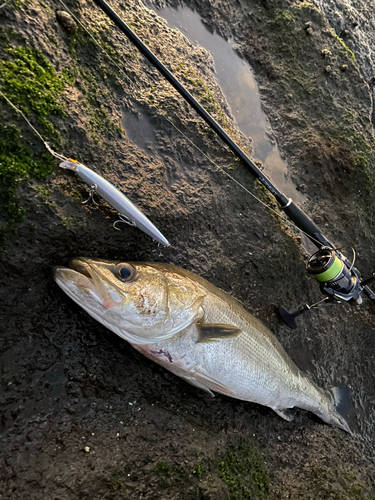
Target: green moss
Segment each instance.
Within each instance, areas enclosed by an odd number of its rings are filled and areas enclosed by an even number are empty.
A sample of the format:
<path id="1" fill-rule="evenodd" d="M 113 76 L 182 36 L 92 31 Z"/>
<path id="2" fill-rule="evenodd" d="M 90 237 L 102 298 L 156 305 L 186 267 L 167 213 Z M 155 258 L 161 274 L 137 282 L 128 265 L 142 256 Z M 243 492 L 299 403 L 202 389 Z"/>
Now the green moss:
<path id="1" fill-rule="evenodd" d="M 45 3 L 41 1 L 40 4 L 47 12 L 52 13 L 52 11 Z"/>
<path id="2" fill-rule="evenodd" d="M 0 88 L 7 97 L 27 115 L 29 115 L 34 112 L 39 122 L 46 128 L 46 122 L 45 117 L 51 115 L 64 116 L 63 106 L 56 100 L 57 96 L 61 94 L 65 86 L 65 82 L 62 75 L 58 75 L 56 71 L 43 54 L 39 50 L 21 46 L 17 47 L 8 47 L 4 49 L 6 60 L 0 60 Z M 50 133 L 56 137 L 60 137 L 58 133 L 52 125 L 47 127 Z"/>
<path id="3" fill-rule="evenodd" d="M 33 187 L 33 189 L 37 191 L 39 193 L 38 196 L 40 198 L 48 199 L 51 194 L 51 193 L 48 187 L 43 185 L 38 185 Z"/>
<path id="4" fill-rule="evenodd" d="M 177 63 L 174 69 L 175 73 L 183 79 L 188 89 L 206 110 L 214 115 L 227 130 L 229 129 L 229 122 L 225 117 L 220 105 L 209 87 L 206 83 L 200 76 L 197 70 L 182 63 Z"/>
<path id="5" fill-rule="evenodd" d="M 47 153 L 41 154 L 39 158 L 35 158 L 30 149 L 25 146 L 21 131 L 14 125 L 7 126 L 0 124 L 0 211 L 7 215 L 7 223 L 1 228 L 4 230 L 6 226 L 13 226 L 22 220 L 24 215 L 24 211 L 18 201 L 16 194 L 16 187 L 19 181 L 26 179 L 30 176 L 40 179 L 44 179 L 52 170 L 54 162 L 54 158 Z"/>
<path id="6" fill-rule="evenodd" d="M 290 12 L 288 11 L 284 11 L 277 9 L 270 20 L 270 25 L 275 28 L 282 28 L 280 29 L 290 28 L 294 26 L 296 22 L 294 15 Z"/>
<path id="7" fill-rule="evenodd" d="M 193 469 L 192 474 L 194 474 L 198 479 L 199 480 L 201 479 L 203 471 L 203 467 L 202 464 L 198 463 L 198 465 L 197 463 Z"/>
<path id="8" fill-rule="evenodd" d="M 174 469 L 175 479 L 176 481 L 185 482 L 189 477 L 189 473 L 184 466 L 178 466 Z"/>
<path id="9" fill-rule="evenodd" d="M 166 463 L 162 462 L 158 462 L 153 470 L 155 474 L 162 475 L 169 475 L 170 473 L 170 466 Z"/>
<path id="10" fill-rule="evenodd" d="M 11 0 L 7 5 L 7 7 L 13 9 L 13 10 L 17 10 L 21 8 L 23 6 L 25 6 L 29 4 L 31 0 Z"/>
<path id="11" fill-rule="evenodd" d="M 353 60 L 355 62 L 357 62 L 354 54 L 348 47 L 343 40 L 343 39 L 338 36 L 334 30 L 332 30 L 332 33 L 335 38 L 339 41 L 341 45 L 344 49 L 350 56 Z"/>
<path id="12" fill-rule="evenodd" d="M 62 219 L 62 223 L 63 227 L 67 228 L 71 226 L 74 221 L 74 218 L 71 216 L 69 216 Z"/>
<path id="13" fill-rule="evenodd" d="M 373 167 L 375 160 L 375 141 L 367 137 L 357 129 L 357 115 L 346 110 L 346 120 L 347 126 L 345 135 L 342 134 L 342 128 L 338 129 L 336 136 L 332 132 L 330 139 L 332 142 L 332 138 L 343 148 L 347 149 L 352 164 L 359 169 L 359 172 L 363 173 L 366 177 L 366 185 L 370 192 L 374 190 L 374 180 Z"/>
<path id="14" fill-rule="evenodd" d="M 45 139 L 54 141 L 57 145 L 62 142 L 58 131 L 50 121 L 50 116 L 64 116 L 64 110 L 58 99 L 66 84 L 65 76 L 57 73 L 47 59 L 39 50 L 21 45 L 11 47 L 7 44 L 15 37 L 3 30 L 0 39 L 0 89 L 30 120 L 34 124 L 38 123 L 38 128 Z M 42 180 L 52 171 L 54 160 L 47 152 L 36 155 L 28 146 L 23 133 L 15 124 L 8 125 L 0 124 L 0 210 L 6 221 L 2 225 L 2 234 L 5 234 L 5 228 L 13 226 L 24 217 L 24 211 L 20 205 L 16 195 L 16 189 L 19 181 L 32 177 Z M 1 107 L 9 112 L 9 120 L 20 119 L 0 94 L 0 101 Z"/>
<path id="15" fill-rule="evenodd" d="M 230 500 L 266 500 L 269 490 L 269 477 L 258 454 L 252 448 L 246 447 L 233 448 L 227 450 L 218 462 L 219 470 L 219 476 L 224 483 L 226 483 L 230 491 Z"/>

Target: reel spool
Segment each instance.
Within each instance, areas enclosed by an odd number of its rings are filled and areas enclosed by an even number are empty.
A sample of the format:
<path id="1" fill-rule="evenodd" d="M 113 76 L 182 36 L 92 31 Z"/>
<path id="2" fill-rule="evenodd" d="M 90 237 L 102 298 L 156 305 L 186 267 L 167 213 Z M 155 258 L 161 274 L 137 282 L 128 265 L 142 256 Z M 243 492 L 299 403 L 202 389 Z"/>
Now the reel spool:
<path id="1" fill-rule="evenodd" d="M 358 303 L 362 302 L 360 295 L 360 278 L 358 274 L 354 269 L 354 261 L 350 264 L 347 259 L 336 250 L 331 248 L 324 247 L 311 256 L 306 267 L 308 273 L 313 275 L 320 285 L 322 292 L 329 296 L 346 301 L 354 301 Z M 355 253 L 353 249 L 353 255 L 355 259 Z"/>

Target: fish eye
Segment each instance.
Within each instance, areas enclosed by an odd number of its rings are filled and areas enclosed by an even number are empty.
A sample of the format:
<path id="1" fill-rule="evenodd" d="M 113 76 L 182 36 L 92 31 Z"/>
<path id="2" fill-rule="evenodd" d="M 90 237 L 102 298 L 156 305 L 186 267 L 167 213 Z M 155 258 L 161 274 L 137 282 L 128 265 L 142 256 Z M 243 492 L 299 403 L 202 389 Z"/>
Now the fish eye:
<path id="1" fill-rule="evenodd" d="M 115 276 L 120 280 L 124 282 L 129 282 L 133 281 L 137 278 L 137 274 L 135 268 L 129 264 L 127 263 L 121 263 L 116 265 L 114 272 Z"/>

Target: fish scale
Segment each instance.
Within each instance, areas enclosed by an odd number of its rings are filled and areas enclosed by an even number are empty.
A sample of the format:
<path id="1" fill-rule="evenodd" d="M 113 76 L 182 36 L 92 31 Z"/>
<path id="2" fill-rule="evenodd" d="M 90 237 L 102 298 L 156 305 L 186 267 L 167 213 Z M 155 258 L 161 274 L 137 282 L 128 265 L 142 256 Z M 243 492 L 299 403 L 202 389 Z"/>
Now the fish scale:
<path id="1" fill-rule="evenodd" d="M 295 365 L 271 331 L 232 297 L 197 275 L 173 265 L 158 263 L 126 263 L 94 260 L 81 258 L 72 260 L 69 268 L 55 267 L 54 277 L 59 286 L 94 318 L 132 344 L 135 349 L 193 385 L 210 392 L 214 391 L 235 398 L 268 406 L 286 420 L 291 420 L 287 409 L 297 407 L 313 412 L 326 422 L 350 432 L 347 422 L 336 410 L 333 396 L 320 388 Z"/>

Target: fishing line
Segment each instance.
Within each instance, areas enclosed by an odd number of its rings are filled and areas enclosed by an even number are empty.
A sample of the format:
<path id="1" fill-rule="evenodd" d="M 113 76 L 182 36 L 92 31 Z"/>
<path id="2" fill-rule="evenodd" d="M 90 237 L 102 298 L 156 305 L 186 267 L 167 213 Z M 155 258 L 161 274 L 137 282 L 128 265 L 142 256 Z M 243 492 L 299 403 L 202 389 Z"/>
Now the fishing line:
<path id="1" fill-rule="evenodd" d="M 20 113 L 30 127 L 33 131 L 43 143 L 52 156 L 64 161 L 58 165 L 62 168 L 72 170 L 89 185 L 90 189 L 89 198 L 81 204 L 86 204 L 89 200 L 93 201 L 95 205 L 98 205 L 93 196 L 96 192 L 111 206 L 119 212 L 120 219 L 112 225 L 116 230 L 120 230 L 116 224 L 122 222 L 138 228 L 150 236 L 156 241 L 164 246 L 170 246 L 169 242 L 150 220 L 118 189 L 112 184 L 99 174 L 75 160 L 66 157 L 54 151 L 21 111 L 4 94 L 0 89 L 0 94 L 16 112 Z"/>
<path id="2" fill-rule="evenodd" d="M 164 114 L 162 116 L 198 151 L 205 157 L 222 173 L 228 177 L 262 205 L 286 223 L 306 235 L 309 239 L 314 241 L 319 244 L 320 242 L 302 230 L 289 219 L 262 201 L 242 184 L 222 168 L 203 151 L 189 138 Z M 58 0 L 72 16 L 79 25 L 90 37 L 111 62 L 112 62 L 125 78 L 126 81 L 135 85 L 134 81 L 129 78 L 124 71 L 108 53 L 100 43 L 88 30 L 83 24 L 66 5 L 62 0 Z M 11 106 L 23 117 L 30 127 L 43 143 L 49 152 L 58 159 L 66 161 L 68 158 L 55 152 L 43 138 L 39 132 L 34 127 L 22 112 L 6 97 L 4 93 L 0 91 L 0 93 Z"/>
<path id="3" fill-rule="evenodd" d="M 22 111 L 14 105 L 4 93 L 0 90 L 0 94 L 8 103 L 14 110 L 22 116 L 29 126 L 42 142 L 51 155 L 59 159 L 64 161 L 68 160 L 68 158 L 56 152 L 50 147 L 49 143 L 45 141 L 41 134 L 38 131 L 30 122 Z"/>
<path id="4" fill-rule="evenodd" d="M 7 4 L 11 2 L 11 0 L 7 0 L 1 5 L 0 6 L 0 10 L 6 6 Z"/>
<path id="5" fill-rule="evenodd" d="M 221 167 L 213 160 L 202 150 L 188 137 L 171 121 L 169 120 L 167 116 L 163 115 L 166 120 L 189 142 L 204 156 L 222 173 L 228 177 L 243 189 L 247 193 L 255 199 L 261 204 L 272 212 L 284 221 L 296 228 L 310 238 L 312 237 L 306 233 L 299 228 L 291 221 L 278 212 L 268 205 L 261 200 L 236 179 L 227 172 Z M 317 240 L 314 241 L 318 242 Z"/>
<path id="6" fill-rule="evenodd" d="M 60 2 L 71 15 L 75 20 L 84 30 L 91 38 L 94 42 L 103 52 L 107 57 L 118 69 L 125 78 L 125 80 L 129 83 L 135 84 L 134 83 L 134 81 L 129 78 L 124 71 L 108 53 L 100 43 L 88 30 L 82 23 L 66 5 L 62 0 L 59 0 Z"/>
<path id="7" fill-rule="evenodd" d="M 166 120 L 190 143 L 210 161 L 214 164 L 217 169 L 226 175 L 249 194 L 287 223 L 298 229 L 317 245 L 319 250 L 311 256 L 307 265 L 307 271 L 314 276 L 320 284 L 321 291 L 326 297 L 322 302 L 343 300 L 355 304 L 362 303 L 361 292 L 364 291 L 375 303 L 375 295 L 367 285 L 375 279 L 375 273 L 368 280 L 362 280 L 358 271 L 354 268 L 355 254 L 353 249 L 353 262 L 351 263 L 335 249 L 333 244 L 329 241 L 309 217 L 289 198 L 278 189 L 254 162 L 233 140 L 206 110 L 155 55 L 124 22 L 108 4 L 105 0 L 94 0 L 95 2 L 128 39 L 136 46 L 141 53 L 166 79 L 172 86 L 189 104 L 229 148 L 273 195 L 286 215 L 290 220 L 286 219 L 266 204 L 262 202 L 238 181 L 213 161 L 168 119 Z M 285 307 L 280 307 L 279 312 L 286 324 L 292 328 L 296 328 L 295 318 L 305 311 L 312 308 L 307 306 L 293 313 L 289 312 Z M 108 56 L 102 44 L 97 44 L 104 53 Z"/>

